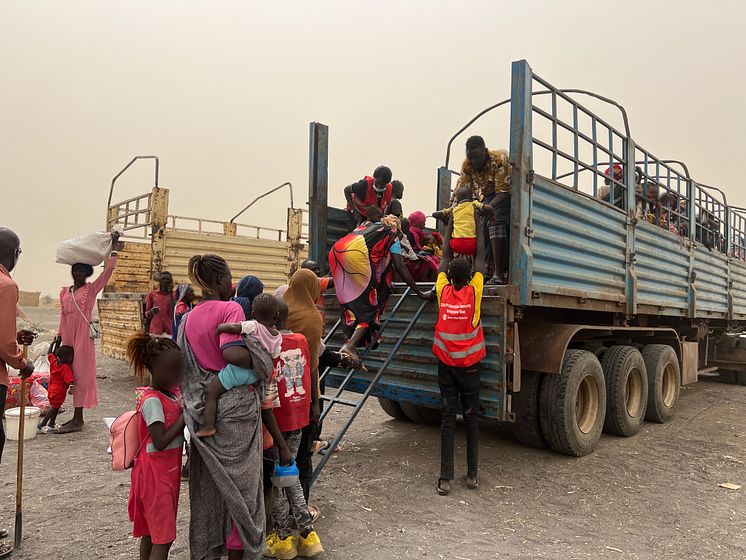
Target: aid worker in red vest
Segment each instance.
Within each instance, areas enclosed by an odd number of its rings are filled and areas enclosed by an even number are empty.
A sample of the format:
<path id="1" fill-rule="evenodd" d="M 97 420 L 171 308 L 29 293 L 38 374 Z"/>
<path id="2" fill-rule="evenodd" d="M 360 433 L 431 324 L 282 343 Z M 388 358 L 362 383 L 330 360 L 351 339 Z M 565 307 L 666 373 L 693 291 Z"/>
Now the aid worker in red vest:
<path id="1" fill-rule="evenodd" d="M 453 259 L 449 241 L 453 230 L 453 222 L 451 217 L 444 243 L 441 263 L 435 287 L 438 304 L 438 318 L 435 329 L 433 352 L 439 360 L 438 377 L 442 406 L 441 449 L 441 469 L 437 487 L 438 494 L 447 495 L 450 491 L 450 482 L 454 476 L 454 433 L 457 413 L 461 404 L 467 435 L 467 486 L 471 489 L 478 488 L 478 449 L 479 427 L 478 423 L 480 378 L 478 369 L 479 363 L 486 355 L 484 336 L 480 318 L 481 302 L 483 290 L 486 246 L 480 216 L 475 212 L 477 235 L 477 249 L 473 266 L 464 258 Z"/>
<path id="2" fill-rule="evenodd" d="M 344 194 L 347 201 L 347 210 L 352 216 L 352 225 L 355 227 L 368 219 L 366 208 L 370 206 L 377 206 L 383 213 L 393 199 L 393 187 L 391 183 L 392 175 L 391 169 L 385 166 L 380 166 L 375 169 L 372 177 L 368 176 L 344 189 Z"/>

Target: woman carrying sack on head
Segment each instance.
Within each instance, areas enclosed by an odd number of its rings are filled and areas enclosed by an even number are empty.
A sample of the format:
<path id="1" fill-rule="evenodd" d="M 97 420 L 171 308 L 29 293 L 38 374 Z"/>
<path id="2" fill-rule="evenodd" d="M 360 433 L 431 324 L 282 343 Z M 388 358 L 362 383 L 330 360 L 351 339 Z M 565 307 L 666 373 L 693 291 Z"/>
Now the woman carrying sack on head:
<path id="1" fill-rule="evenodd" d="M 92 323 L 91 318 L 98 294 L 102 291 L 113 274 L 117 261 L 117 251 L 113 250 L 103 271 L 98 278 L 91 282 L 86 281 L 95 272 L 91 265 L 79 263 L 71 266 L 73 286 L 63 287 L 60 294 L 61 316 L 57 339 L 64 345 L 73 347 L 74 351 L 73 369 L 75 373 L 75 383 L 73 395 L 74 409 L 74 417 L 53 433 L 68 433 L 82 431 L 84 423 L 83 408 L 94 408 L 98 403 L 98 397 L 96 381 L 96 357 L 95 340 L 100 333 L 97 323 Z M 117 249 L 119 234 L 115 231 L 112 235 L 113 248 Z"/>

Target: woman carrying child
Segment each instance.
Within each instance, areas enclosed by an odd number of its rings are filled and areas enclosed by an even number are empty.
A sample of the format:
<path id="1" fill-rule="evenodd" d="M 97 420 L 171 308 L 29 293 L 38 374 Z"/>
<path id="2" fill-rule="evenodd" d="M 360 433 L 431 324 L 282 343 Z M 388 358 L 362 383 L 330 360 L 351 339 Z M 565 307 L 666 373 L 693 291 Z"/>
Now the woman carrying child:
<path id="1" fill-rule="evenodd" d="M 259 392 L 250 385 L 236 387 L 224 393 L 218 401 L 214 436 L 204 438 L 192 437 L 190 463 L 190 550 L 192 560 L 211 559 L 228 551 L 228 557 L 235 559 L 260 559 L 263 553 L 265 520 L 262 480 L 262 440 Z M 239 334 L 217 333 L 218 325 L 225 323 L 239 323 L 245 319 L 244 311 L 238 303 L 229 300 L 232 292 L 231 272 L 225 260 L 217 255 L 198 255 L 191 258 L 188 266 L 191 282 L 202 289 L 203 300 L 184 316 L 179 331 L 179 344 L 183 351 L 185 372 L 182 388 L 183 392 L 185 424 L 193 436 L 204 421 L 203 412 L 207 388 L 220 370 L 231 364 L 244 368 L 253 368 L 252 356 Z"/>
<path id="2" fill-rule="evenodd" d="M 165 560 L 176 536 L 176 521 L 179 497 L 184 421 L 180 403 L 175 393 L 182 379 L 183 369 L 181 354 L 178 347 L 171 339 L 151 336 L 143 331 L 132 336 L 127 343 L 128 360 L 138 375 L 142 376 L 149 371 L 153 382 L 143 395 L 138 411 L 141 442 L 131 474 L 131 483 L 128 507 L 130 519 L 133 523 L 133 537 L 140 538 L 140 560 Z"/>

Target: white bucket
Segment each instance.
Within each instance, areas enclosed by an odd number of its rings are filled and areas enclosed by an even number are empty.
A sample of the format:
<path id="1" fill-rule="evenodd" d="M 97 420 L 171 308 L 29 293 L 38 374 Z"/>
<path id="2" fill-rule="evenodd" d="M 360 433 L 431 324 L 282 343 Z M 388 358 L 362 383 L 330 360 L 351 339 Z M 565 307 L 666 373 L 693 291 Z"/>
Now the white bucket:
<path id="1" fill-rule="evenodd" d="M 40 409 L 28 405 L 25 409 L 24 440 L 35 439 L 37 432 L 37 426 L 40 416 Z M 6 433 L 9 440 L 19 440 L 19 433 L 20 407 L 5 410 L 6 422 Z"/>

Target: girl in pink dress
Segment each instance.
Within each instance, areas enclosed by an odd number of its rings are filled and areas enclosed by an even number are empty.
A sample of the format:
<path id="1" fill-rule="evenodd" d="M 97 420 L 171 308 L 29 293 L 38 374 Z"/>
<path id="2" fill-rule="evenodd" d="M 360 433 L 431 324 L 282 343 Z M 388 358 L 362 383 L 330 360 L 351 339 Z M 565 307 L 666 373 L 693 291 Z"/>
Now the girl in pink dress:
<path id="1" fill-rule="evenodd" d="M 91 283 L 86 281 L 93 273 L 93 267 L 81 263 L 72 265 L 71 269 L 74 285 L 62 288 L 60 295 L 61 315 L 58 336 L 62 345 L 74 347 L 74 358 L 73 369 L 76 373 L 76 381 L 73 394 L 74 417 L 55 433 L 65 433 L 81 431 L 84 425 L 83 408 L 94 408 L 98 403 L 98 397 L 96 381 L 96 357 L 95 340 L 90 337 L 89 324 L 98 294 L 103 290 L 114 271 L 117 260 L 117 252 L 113 251 L 101 275 Z M 119 235 L 113 232 L 112 236 L 114 248 L 117 248 Z"/>
<path id="2" fill-rule="evenodd" d="M 131 475 L 131 484 L 128 505 L 129 518 L 133 523 L 133 538 L 140 538 L 140 560 L 165 560 L 176 535 L 176 522 L 179 497 L 184 423 L 180 402 L 175 392 L 183 377 L 183 364 L 179 348 L 170 338 L 154 337 L 141 331 L 130 338 L 127 345 L 127 356 L 137 375 L 141 376 L 147 371 L 151 373 L 152 383 L 144 394 L 138 409 L 140 442 Z"/>

